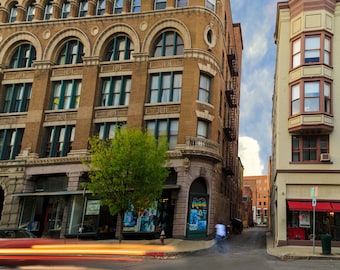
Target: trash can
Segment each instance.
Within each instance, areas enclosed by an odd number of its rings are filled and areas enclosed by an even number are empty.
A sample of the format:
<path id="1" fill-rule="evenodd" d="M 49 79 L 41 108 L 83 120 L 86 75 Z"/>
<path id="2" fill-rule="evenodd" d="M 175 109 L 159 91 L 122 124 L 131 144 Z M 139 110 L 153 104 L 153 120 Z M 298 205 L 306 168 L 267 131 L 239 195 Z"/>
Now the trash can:
<path id="1" fill-rule="evenodd" d="M 327 254 L 331 254 L 331 235 L 329 234 L 324 234 L 320 235 L 320 236 L 322 243 L 322 254 L 327 255 Z"/>

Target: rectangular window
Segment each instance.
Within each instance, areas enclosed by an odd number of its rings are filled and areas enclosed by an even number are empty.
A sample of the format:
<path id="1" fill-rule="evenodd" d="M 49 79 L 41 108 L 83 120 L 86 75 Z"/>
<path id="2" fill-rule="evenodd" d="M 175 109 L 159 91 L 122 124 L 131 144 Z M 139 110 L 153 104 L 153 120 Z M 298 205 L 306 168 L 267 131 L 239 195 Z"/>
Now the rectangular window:
<path id="1" fill-rule="evenodd" d="M 330 43 L 331 43 L 329 38 L 327 37 L 325 37 L 324 44 L 324 64 L 329 65 L 330 65 L 330 61 L 331 47 Z"/>
<path id="2" fill-rule="evenodd" d="M 0 159 L 3 160 L 14 160 L 16 156 L 20 153 L 21 147 L 22 138 L 23 138 L 24 129 L 3 129 L 5 130 L 0 130 Z"/>
<path id="3" fill-rule="evenodd" d="M 328 135 L 323 136 L 292 136 L 292 162 L 305 162 L 314 161 L 312 162 L 319 161 L 320 153 L 329 153 L 329 139 Z"/>
<path id="4" fill-rule="evenodd" d="M 147 131 L 154 135 L 157 139 L 161 137 L 166 137 L 168 142 L 169 142 L 169 149 L 175 149 L 176 145 L 177 145 L 178 129 L 178 119 L 160 119 L 156 120 L 151 120 L 146 122 Z"/>
<path id="5" fill-rule="evenodd" d="M 88 11 L 88 0 L 82 0 L 81 2 L 80 0 L 79 11 L 79 17 L 85 17 L 87 15 Z"/>
<path id="6" fill-rule="evenodd" d="M 148 102 L 151 103 L 176 102 L 180 101 L 181 97 L 182 78 L 182 74 L 178 72 L 166 72 L 164 73 L 151 74 L 149 98 Z"/>
<path id="7" fill-rule="evenodd" d="M 130 94 L 131 90 L 131 76 L 117 76 L 115 77 L 110 77 L 102 78 L 102 82 L 100 102 L 100 106 L 110 106 L 129 105 Z"/>
<path id="8" fill-rule="evenodd" d="M 53 7 L 52 2 L 52 0 L 51 0 L 45 5 L 44 16 L 44 20 L 49 20 L 51 18 L 52 14 Z"/>
<path id="9" fill-rule="evenodd" d="M 95 135 L 96 135 L 102 140 L 109 139 L 113 139 L 115 135 L 116 128 L 126 127 L 126 123 L 124 122 L 103 122 L 105 123 L 100 123 L 96 124 L 95 131 Z"/>
<path id="10" fill-rule="evenodd" d="M 59 17 L 64 18 L 68 18 L 70 13 L 70 2 L 68 1 L 64 1 L 63 6 L 62 4 L 61 16 Z"/>
<path id="11" fill-rule="evenodd" d="M 104 0 L 97 0 L 97 6 L 96 15 L 104 15 L 105 11 L 106 1 Z"/>
<path id="12" fill-rule="evenodd" d="M 209 103 L 210 101 L 211 82 L 211 78 L 208 75 L 204 74 L 201 73 L 200 78 L 200 82 L 198 94 L 198 100 L 204 102 Z"/>
<path id="13" fill-rule="evenodd" d="M 3 94 L 2 100 L 1 113 L 26 112 L 28 111 L 28 109 L 31 97 L 32 88 L 32 84 L 30 83 L 23 83 L 21 84 L 5 85 L 5 88 Z"/>
<path id="14" fill-rule="evenodd" d="M 304 56 L 305 61 L 303 62 L 307 63 L 311 63 L 320 62 L 320 36 L 309 36 L 305 38 L 305 58 Z"/>
<path id="15" fill-rule="evenodd" d="M 298 84 L 293 86 L 292 85 L 291 93 L 291 97 L 292 101 L 291 108 L 292 115 L 299 114 L 300 112 L 300 85 Z"/>
<path id="16" fill-rule="evenodd" d="M 209 127 L 209 123 L 207 121 L 199 120 L 198 119 L 197 126 L 197 137 L 202 138 L 203 138 L 207 139 L 208 137 Z"/>
<path id="17" fill-rule="evenodd" d="M 188 4 L 188 0 L 176 0 L 176 7 L 186 7 Z"/>
<path id="18" fill-rule="evenodd" d="M 32 3 L 28 6 L 27 12 L 26 21 L 33 21 L 35 13 L 35 5 L 36 4 Z"/>
<path id="19" fill-rule="evenodd" d="M 60 157 L 65 156 L 71 151 L 75 133 L 75 126 L 68 125 L 66 126 L 53 126 L 45 128 L 45 135 L 44 140 L 45 142 L 42 153 L 42 157 Z"/>
<path id="20" fill-rule="evenodd" d="M 59 81 L 53 82 L 53 89 L 51 98 L 50 103 L 50 110 L 71 109 L 78 108 L 79 106 L 81 90 L 81 84 L 82 86 L 81 80 L 62 80 L 64 81 Z"/>
<path id="21" fill-rule="evenodd" d="M 141 0 L 132 0 L 131 5 L 131 12 L 141 12 Z"/>
<path id="22" fill-rule="evenodd" d="M 301 64 L 301 39 L 299 39 L 293 42 L 293 59 L 292 63 L 293 63 L 292 67 L 294 68 L 300 66 Z"/>
<path id="23" fill-rule="evenodd" d="M 216 5 L 216 0 L 206 0 L 205 2 L 205 6 L 210 9 L 210 10 L 215 11 Z"/>
<path id="24" fill-rule="evenodd" d="M 325 81 L 324 86 L 324 112 L 329 113 L 331 113 L 331 92 L 330 87 L 331 89 L 330 83 L 326 83 Z"/>
<path id="25" fill-rule="evenodd" d="M 166 2 L 168 1 L 164 0 L 155 0 L 154 7 L 155 10 L 164 9 L 166 8 Z"/>
<path id="26" fill-rule="evenodd" d="M 320 111 L 319 100 L 320 102 L 320 82 L 316 81 L 318 82 L 305 82 L 304 87 L 304 112 Z"/>
<path id="27" fill-rule="evenodd" d="M 123 1 L 125 0 L 116 0 L 114 1 L 113 12 L 115 14 L 121 14 L 123 10 Z"/>

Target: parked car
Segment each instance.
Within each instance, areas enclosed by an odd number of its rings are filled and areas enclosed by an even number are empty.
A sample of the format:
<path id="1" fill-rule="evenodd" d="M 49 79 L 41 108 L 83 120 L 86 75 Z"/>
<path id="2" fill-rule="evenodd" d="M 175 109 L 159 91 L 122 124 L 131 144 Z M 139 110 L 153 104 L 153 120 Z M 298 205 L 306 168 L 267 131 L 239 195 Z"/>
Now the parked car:
<path id="1" fill-rule="evenodd" d="M 0 238 L 36 238 L 36 236 L 31 232 L 25 229 L 17 228 L 3 228 L 5 229 L 0 229 Z"/>

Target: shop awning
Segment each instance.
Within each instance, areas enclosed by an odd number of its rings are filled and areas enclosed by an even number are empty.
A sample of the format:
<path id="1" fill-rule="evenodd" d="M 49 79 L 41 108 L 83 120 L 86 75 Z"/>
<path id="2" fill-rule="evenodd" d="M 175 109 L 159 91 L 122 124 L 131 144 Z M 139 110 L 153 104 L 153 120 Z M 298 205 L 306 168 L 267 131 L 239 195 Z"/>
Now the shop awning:
<path id="1" fill-rule="evenodd" d="M 288 201 L 288 204 L 289 210 L 294 211 L 313 211 L 312 200 L 308 201 Z M 317 201 L 315 209 L 315 211 L 320 212 L 330 212 L 334 211 L 332 207 L 330 202 L 327 202 Z"/>
<path id="2" fill-rule="evenodd" d="M 91 194 L 91 191 L 87 190 L 79 190 L 75 191 L 64 191 L 46 192 L 37 192 L 17 193 L 11 195 L 15 197 L 36 196 L 59 196 L 72 195 Z"/>
<path id="3" fill-rule="evenodd" d="M 332 206 L 333 212 L 340 212 L 340 203 L 339 202 L 335 203 L 332 202 L 331 204 Z"/>

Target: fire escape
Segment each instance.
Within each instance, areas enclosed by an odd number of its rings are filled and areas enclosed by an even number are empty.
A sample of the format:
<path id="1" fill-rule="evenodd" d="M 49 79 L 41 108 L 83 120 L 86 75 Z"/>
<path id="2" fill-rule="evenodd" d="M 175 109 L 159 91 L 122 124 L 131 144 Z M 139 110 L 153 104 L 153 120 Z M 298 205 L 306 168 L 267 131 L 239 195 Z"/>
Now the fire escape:
<path id="1" fill-rule="evenodd" d="M 226 85 L 226 96 L 229 108 L 228 113 L 228 123 L 224 129 L 224 133 L 227 139 L 227 149 L 226 166 L 225 171 L 226 169 L 226 174 L 231 176 L 235 174 L 235 168 L 236 168 L 235 164 L 236 160 L 235 143 L 237 131 L 237 108 L 238 104 L 237 97 L 237 90 L 238 70 L 238 66 L 236 54 L 235 50 L 231 50 L 227 56 L 228 62 L 231 78 L 231 82 Z"/>

